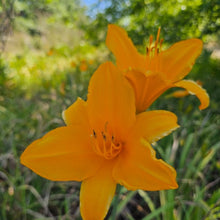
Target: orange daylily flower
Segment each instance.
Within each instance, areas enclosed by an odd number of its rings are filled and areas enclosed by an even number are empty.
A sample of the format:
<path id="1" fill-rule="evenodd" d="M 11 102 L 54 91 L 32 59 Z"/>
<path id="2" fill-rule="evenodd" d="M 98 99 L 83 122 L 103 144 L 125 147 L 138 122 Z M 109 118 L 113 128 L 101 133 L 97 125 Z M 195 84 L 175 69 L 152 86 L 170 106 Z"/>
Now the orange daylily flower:
<path id="1" fill-rule="evenodd" d="M 146 190 L 153 190 L 174 189 L 178 187 L 176 180 L 176 171 L 169 165 L 160 159 L 157 159 L 154 151 L 150 144 L 168 134 L 178 127 L 177 118 L 173 113 L 161 110 L 157 111 L 149 111 L 136 115 L 134 92 L 129 83 L 112 63 L 108 62 L 101 65 L 92 77 L 89 86 L 88 98 L 86 102 L 80 98 L 63 113 L 64 120 L 67 125 L 51 131 L 28 146 L 21 156 L 21 163 L 31 169 L 38 174 L 48 179 L 58 181 L 82 181 L 80 196 L 80 204 L 81 214 L 84 220 L 99 220 L 104 219 L 109 208 L 114 195 L 117 183 L 122 185 L 131 190 L 141 189 Z"/>
<path id="2" fill-rule="evenodd" d="M 86 71 L 88 68 L 88 66 L 85 60 L 82 60 L 80 64 L 80 65 L 79 69 L 80 67 L 80 71 Z"/>
<path id="3" fill-rule="evenodd" d="M 48 56 L 52 56 L 54 53 L 54 49 L 52 47 L 47 53 Z"/>
<path id="4" fill-rule="evenodd" d="M 108 31 L 106 40 L 106 44 L 116 57 L 117 65 L 119 69 L 123 71 L 125 76 L 132 86 L 135 92 L 137 112 L 141 112 L 146 110 L 163 92 L 172 87 L 180 87 L 186 89 L 191 94 L 195 94 L 200 100 L 201 104 L 198 108 L 205 109 L 209 104 L 209 97 L 205 90 L 200 87 L 199 85 L 194 82 L 186 80 L 182 80 L 190 71 L 196 59 L 201 52 L 202 48 L 202 41 L 198 39 L 191 39 L 178 42 L 165 51 L 161 51 L 162 40 L 159 40 L 160 28 L 155 42 L 153 46 L 153 35 L 150 36 L 149 45 L 146 50 L 146 55 L 139 54 L 125 30 L 115 25 L 111 24 L 108 27 Z"/>

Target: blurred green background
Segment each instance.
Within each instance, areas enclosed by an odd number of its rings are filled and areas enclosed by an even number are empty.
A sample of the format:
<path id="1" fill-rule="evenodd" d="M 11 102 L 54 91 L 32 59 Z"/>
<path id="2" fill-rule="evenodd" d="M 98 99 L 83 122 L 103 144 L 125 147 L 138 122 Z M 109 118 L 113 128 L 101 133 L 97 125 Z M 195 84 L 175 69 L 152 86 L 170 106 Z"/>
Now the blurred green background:
<path id="1" fill-rule="evenodd" d="M 0 0 L 0 41 L 1 45 L 0 66 L 0 220 L 56 219 L 69 220 L 81 219 L 79 209 L 79 195 L 80 183 L 74 182 L 54 182 L 43 179 L 19 163 L 19 158 L 24 149 L 34 140 L 42 136 L 51 129 L 64 125 L 61 115 L 62 111 L 74 102 L 78 96 L 86 99 L 88 83 L 91 76 L 100 63 L 109 60 L 114 61 L 114 56 L 106 49 L 105 40 L 108 23 L 114 23 L 124 27 L 140 51 L 144 51 L 150 34 L 156 35 L 158 27 L 161 26 L 161 36 L 164 40 L 163 48 L 167 48 L 174 42 L 194 37 L 202 39 L 204 43 L 204 49 L 187 78 L 201 81 L 210 96 L 211 102 L 209 108 L 202 111 L 198 110 L 199 101 L 193 96 L 174 98 L 171 94 L 178 89 L 170 89 L 152 105 L 150 109 L 167 109 L 178 115 L 180 128 L 154 145 L 158 156 L 176 168 L 177 172 L 178 189 L 158 192 L 128 191 L 123 187 L 121 194 L 116 196 L 112 204 L 115 208 L 111 208 L 106 219 L 133 220 L 215 220 L 220 219 L 220 91 L 220 0 L 171 0 L 167 1 L 159 0 L 108 0 L 104 1 L 56 0 Z"/>

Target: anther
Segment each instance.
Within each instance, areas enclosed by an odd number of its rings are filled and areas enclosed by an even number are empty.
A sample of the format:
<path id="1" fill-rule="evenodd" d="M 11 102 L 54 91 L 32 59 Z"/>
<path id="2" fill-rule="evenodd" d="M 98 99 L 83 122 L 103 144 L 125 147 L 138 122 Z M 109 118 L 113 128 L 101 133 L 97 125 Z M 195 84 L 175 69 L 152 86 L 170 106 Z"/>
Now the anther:
<path id="1" fill-rule="evenodd" d="M 160 42 L 160 52 L 161 50 L 163 41 L 165 40 L 163 39 L 161 39 Z"/>
<path id="2" fill-rule="evenodd" d="M 118 143 L 115 143 L 115 146 L 118 147 L 120 146 L 120 143 L 116 142 Z"/>
<path id="3" fill-rule="evenodd" d="M 149 52 L 149 48 L 147 47 L 146 47 L 146 52 L 147 56 Z"/>
<path id="4" fill-rule="evenodd" d="M 104 140 L 106 141 L 106 136 L 103 131 L 101 132 Z"/>
<path id="5" fill-rule="evenodd" d="M 97 136 L 95 130 L 93 130 L 93 135 L 96 139 Z"/>

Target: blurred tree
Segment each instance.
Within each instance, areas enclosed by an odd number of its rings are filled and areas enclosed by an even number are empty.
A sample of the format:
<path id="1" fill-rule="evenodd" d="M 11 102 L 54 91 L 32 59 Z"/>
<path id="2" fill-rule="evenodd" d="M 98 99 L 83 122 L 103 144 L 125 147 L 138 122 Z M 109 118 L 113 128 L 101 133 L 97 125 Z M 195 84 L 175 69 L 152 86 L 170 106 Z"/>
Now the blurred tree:
<path id="1" fill-rule="evenodd" d="M 46 17 L 50 23 L 61 22 L 69 27 L 73 27 L 73 25 L 79 25 L 86 16 L 82 16 L 85 14 L 85 7 L 82 6 L 80 0 L 61 0 L 63 1 L 55 0 L 37 0 L 39 1 L 31 0 L 17 0 L 15 3 L 15 11 L 16 17 L 15 24 L 15 28 L 19 30 L 23 30 L 27 31 L 30 35 L 39 35 L 41 34 L 36 24 L 38 22 L 39 18 Z"/>
<path id="2" fill-rule="evenodd" d="M 204 38 L 204 41 L 208 35 L 220 35 L 220 0 L 194 0 L 190 1 L 186 0 L 172 0 L 168 1 L 158 0 L 107 0 L 108 4 L 104 11 L 98 14 L 92 24 L 87 27 L 89 37 L 93 37 L 95 28 L 97 37 L 97 31 L 106 30 L 107 23 L 115 23 L 125 27 L 135 44 L 143 45 L 149 35 L 152 34 L 156 35 L 157 30 L 160 25 L 162 28 L 162 35 L 166 42 L 171 43 L 180 40 L 192 37 Z M 93 38 L 95 42 L 102 39 Z"/>
<path id="3" fill-rule="evenodd" d="M 1 45 L 0 46 L 0 50 L 3 51 L 6 43 L 7 37 L 10 33 L 11 32 L 12 24 L 14 16 L 14 0 L 1 0 L 0 3 L 0 41 Z"/>
<path id="4" fill-rule="evenodd" d="M 85 15 L 85 10 L 86 8 L 81 5 L 81 1 L 79 0 L 61 0 L 63 1 L 55 0 L 51 0 L 49 5 L 49 9 L 51 14 L 50 19 L 50 21 L 54 22 L 61 21 L 66 25 L 70 27 L 73 27 L 74 23 L 76 25 L 80 25 L 84 20 L 86 16 L 82 16 Z"/>

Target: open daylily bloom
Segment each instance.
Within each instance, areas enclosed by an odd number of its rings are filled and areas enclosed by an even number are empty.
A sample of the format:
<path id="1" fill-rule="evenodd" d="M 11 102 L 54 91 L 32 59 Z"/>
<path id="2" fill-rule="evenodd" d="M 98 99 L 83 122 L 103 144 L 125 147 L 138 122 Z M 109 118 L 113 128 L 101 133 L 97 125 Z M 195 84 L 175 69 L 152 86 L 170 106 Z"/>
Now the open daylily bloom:
<path id="1" fill-rule="evenodd" d="M 201 104 L 198 108 L 205 109 L 209 104 L 209 97 L 205 90 L 202 88 L 195 82 L 187 80 L 182 80 L 190 71 L 196 59 L 201 52 L 202 48 L 202 41 L 198 39 L 191 39 L 178 42 L 165 51 L 161 51 L 162 40 L 159 40 L 160 28 L 155 42 L 153 46 L 153 35 L 150 36 L 149 45 L 146 49 L 146 55 L 139 54 L 125 30 L 115 25 L 111 24 L 108 27 L 108 31 L 106 40 L 106 44 L 113 53 L 115 55 L 118 68 L 122 71 L 132 86 L 135 92 L 136 104 L 137 113 L 144 111 L 164 92 L 171 87 L 180 87 L 186 89 L 191 94 L 195 94 L 200 100 Z"/>
<path id="2" fill-rule="evenodd" d="M 92 77 L 89 86 L 88 98 L 86 102 L 79 98 L 63 114 L 66 126 L 58 128 L 49 132 L 45 136 L 29 145 L 21 156 L 21 163 L 43 177 L 51 180 L 60 181 L 82 181 L 80 196 L 80 208 L 83 219 L 88 220 L 99 220 L 104 219 L 109 208 L 114 195 L 117 183 L 124 185 L 127 189 L 134 190 L 138 189 L 149 190 L 153 190 L 174 189 L 178 187 L 176 180 L 176 171 L 169 165 L 160 159 L 156 158 L 155 152 L 149 143 L 156 141 L 179 127 L 177 123 L 177 118 L 173 113 L 161 110 L 157 111 L 149 111 L 136 115 L 135 102 L 135 98 L 133 90 L 129 83 L 112 63 L 108 62 L 101 65 Z"/>

